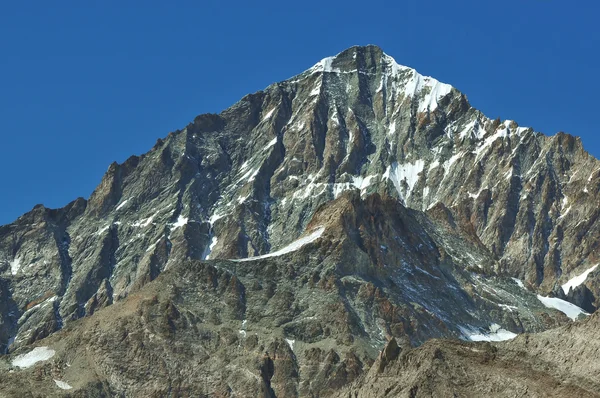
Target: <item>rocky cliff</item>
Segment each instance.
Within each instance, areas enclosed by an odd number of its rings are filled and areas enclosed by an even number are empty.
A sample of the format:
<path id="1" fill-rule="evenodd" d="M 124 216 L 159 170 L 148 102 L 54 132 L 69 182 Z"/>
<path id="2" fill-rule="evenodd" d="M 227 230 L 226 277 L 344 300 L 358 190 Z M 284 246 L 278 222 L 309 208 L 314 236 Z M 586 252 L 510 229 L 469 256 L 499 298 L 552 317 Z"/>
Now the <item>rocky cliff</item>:
<path id="1" fill-rule="evenodd" d="M 7 354 L 0 361 L 7 373 L 0 381 L 5 392 L 43 391 L 47 394 L 170 396 L 214 394 L 237 396 L 327 396 L 363 379 L 388 340 L 395 338 L 407 349 L 441 337 L 468 340 L 503 340 L 564 325 L 597 310 L 600 289 L 597 252 L 600 163 L 586 152 L 578 139 L 562 133 L 549 137 L 511 121 L 491 120 L 475 109 L 457 89 L 401 65 L 374 46 L 352 48 L 324 60 L 299 75 L 248 96 L 218 115 L 206 114 L 157 142 L 148 153 L 111 166 L 89 199 L 78 199 L 58 211 L 39 206 L 0 230 L 0 345 Z M 34 345 L 55 352 L 51 358 L 22 368 L 14 361 L 32 353 Z M 73 388 L 64 391 L 53 377 Z"/>

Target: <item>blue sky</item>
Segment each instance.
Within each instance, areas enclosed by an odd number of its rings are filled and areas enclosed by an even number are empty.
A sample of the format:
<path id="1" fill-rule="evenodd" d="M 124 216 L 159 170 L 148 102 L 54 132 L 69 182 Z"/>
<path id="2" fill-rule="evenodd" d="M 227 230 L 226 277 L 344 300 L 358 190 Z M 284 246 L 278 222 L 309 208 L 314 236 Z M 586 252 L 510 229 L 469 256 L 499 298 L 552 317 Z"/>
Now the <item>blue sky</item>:
<path id="1" fill-rule="evenodd" d="M 576 7 L 565 1 L 397 1 L 392 2 L 318 1 L 289 2 L 279 1 L 189 1 L 166 2 L 66 1 L 0 2 L 0 130 L 2 139 L 0 162 L 0 224 L 11 222 L 36 204 L 59 208 L 79 196 L 88 197 L 112 161 L 122 162 L 131 155 L 145 153 L 159 137 L 184 126 L 198 114 L 221 111 L 245 95 L 301 72 L 320 60 L 357 44 L 377 44 L 399 62 L 456 87 L 467 95 L 471 103 L 489 116 L 513 120 L 550 135 L 562 130 L 582 137 L 586 150 L 600 157 L 600 137 L 596 133 L 599 84 L 598 73 L 600 31 L 597 27 L 598 2 L 579 1 Z"/>

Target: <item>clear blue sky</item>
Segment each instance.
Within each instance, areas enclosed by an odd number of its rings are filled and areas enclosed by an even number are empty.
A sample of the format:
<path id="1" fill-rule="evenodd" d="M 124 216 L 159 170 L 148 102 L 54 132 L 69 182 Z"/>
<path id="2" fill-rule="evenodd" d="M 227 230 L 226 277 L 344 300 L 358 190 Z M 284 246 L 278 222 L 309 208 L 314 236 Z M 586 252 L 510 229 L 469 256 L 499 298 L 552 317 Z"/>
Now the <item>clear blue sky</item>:
<path id="1" fill-rule="evenodd" d="M 182 1 L 171 2 L 139 1 L 7 1 L 0 2 L 0 127 L 1 131 L 0 182 L 0 225 L 12 221 L 38 203 L 57 208 L 80 196 L 88 197 L 112 161 L 123 162 L 129 155 L 147 152 L 159 137 L 184 126 L 198 114 L 223 110 L 247 94 L 299 73 L 319 60 L 357 44 L 377 44 L 402 64 L 455 86 L 466 94 L 472 104 L 491 117 L 515 120 L 550 135 L 562 130 L 582 137 L 587 150 L 599 157 L 598 114 L 600 30 L 597 25 L 600 6 L 597 1 L 563 1 L 519 0 L 497 1 L 293 1 Z"/>

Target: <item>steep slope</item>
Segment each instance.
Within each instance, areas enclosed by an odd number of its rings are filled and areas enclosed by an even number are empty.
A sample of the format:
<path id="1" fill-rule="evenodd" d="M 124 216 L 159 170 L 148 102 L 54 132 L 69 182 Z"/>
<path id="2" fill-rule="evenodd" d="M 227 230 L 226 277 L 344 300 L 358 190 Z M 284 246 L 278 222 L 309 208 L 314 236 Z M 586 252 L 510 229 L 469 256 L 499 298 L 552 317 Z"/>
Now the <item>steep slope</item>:
<path id="1" fill-rule="evenodd" d="M 228 396 L 327 396 L 353 381 L 367 369 L 389 338 L 398 338 L 410 347 L 437 336 L 493 339 L 502 335 L 496 330 L 484 332 L 496 323 L 517 332 L 542 330 L 561 322 L 534 297 L 511 280 L 481 276 L 468 269 L 467 263 L 448 253 L 461 251 L 466 258 L 477 258 L 483 270 L 494 264 L 483 246 L 461 241 L 460 235 L 417 211 L 404 208 L 396 199 L 373 194 L 362 200 L 358 191 L 351 191 L 320 207 L 308 225 L 303 237 L 274 254 L 238 260 L 179 261 L 136 293 L 79 321 L 70 322 L 59 332 L 36 344 L 38 351 L 54 353 L 50 357 L 23 367 L 26 357 L 39 355 L 32 346 L 20 348 L 0 363 L 0 383 L 6 396 L 22 396 L 35 390 L 46 396 L 63 393 L 55 380 L 65 383 L 78 395 L 139 396 L 221 395 Z"/>
<path id="2" fill-rule="evenodd" d="M 175 283 L 184 263 L 222 276 L 237 294 L 258 285 L 268 301 L 256 306 L 255 312 L 273 314 L 274 320 L 265 320 L 258 338 L 271 345 L 272 332 L 306 345 L 334 333 L 336 342 L 317 347 L 324 352 L 351 353 L 352 370 L 343 382 L 353 379 L 392 335 L 418 345 L 433 337 L 457 337 L 488 340 L 510 337 L 515 333 L 539 331 L 571 321 L 563 314 L 543 305 L 559 307 L 574 319 L 583 311 L 559 299 L 567 299 L 591 313 L 597 308 L 600 289 L 597 255 L 599 162 L 584 151 L 579 140 L 563 133 L 550 138 L 509 121 L 491 120 L 470 106 L 465 96 L 450 86 L 400 65 L 375 46 L 352 48 L 324 60 L 299 75 L 248 96 L 219 115 L 200 115 L 185 128 L 160 139 L 147 154 L 112 164 L 89 200 L 78 199 L 62 209 L 52 210 L 39 206 L 0 230 L 0 345 L 12 354 L 22 350 L 85 317 L 91 319 L 75 325 L 94 325 L 95 313 L 109 306 L 103 314 L 119 311 L 116 303 L 140 292 L 163 273 Z M 203 326 L 208 318 L 196 309 L 223 301 L 224 287 L 214 296 L 190 297 L 189 310 Z M 315 310 L 305 317 L 339 315 L 334 332 L 324 324 L 299 321 L 306 305 Z M 331 293 L 312 307 L 295 297 L 310 294 L 311 283 Z M 292 387 L 302 395 L 313 391 L 302 384 L 314 375 L 300 370 Z M 308 244 L 318 250 L 306 259 L 293 250 L 312 239 L 322 227 L 324 234 Z M 225 321 L 237 323 L 247 304 L 241 301 Z M 102 388 L 126 392 L 128 387 L 103 380 Z M 321 367 L 328 354 L 318 353 L 314 362 Z M 213 323 L 218 337 L 223 330 L 217 318 Z M 308 354 L 296 354 L 300 368 Z M 159 291 L 171 285 L 156 281 Z M 128 330 L 144 326 L 133 322 Z M 276 273 L 284 264 L 290 270 Z M 269 391 L 266 384 L 255 391 Z M 215 348 L 208 355 L 221 355 Z"/>

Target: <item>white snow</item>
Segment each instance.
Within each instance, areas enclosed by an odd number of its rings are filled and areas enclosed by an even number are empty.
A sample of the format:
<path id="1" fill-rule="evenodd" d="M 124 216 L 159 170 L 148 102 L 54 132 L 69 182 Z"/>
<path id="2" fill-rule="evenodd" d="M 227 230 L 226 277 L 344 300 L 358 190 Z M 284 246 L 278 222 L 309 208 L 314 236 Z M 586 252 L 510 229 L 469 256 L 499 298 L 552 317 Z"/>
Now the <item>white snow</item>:
<path id="1" fill-rule="evenodd" d="M 461 139 L 465 138 L 468 134 L 468 133 L 472 131 L 472 130 L 475 126 L 477 122 L 477 120 L 474 120 L 466 125 L 460 133 L 459 135 L 460 139 Z"/>
<path id="2" fill-rule="evenodd" d="M 483 190 L 487 189 L 487 186 L 482 186 L 478 192 L 474 194 L 470 192 L 468 193 L 469 197 L 473 199 L 477 199 L 480 195 Z"/>
<path id="3" fill-rule="evenodd" d="M 567 207 L 557 219 L 558 220 L 563 218 L 570 212 L 571 208 L 571 206 Z"/>
<path id="4" fill-rule="evenodd" d="M 55 355 L 55 351 L 45 346 L 36 347 L 28 353 L 19 355 L 12 360 L 12 365 L 21 368 L 28 368 L 34 365 L 38 362 L 45 361 L 51 358 Z"/>
<path id="5" fill-rule="evenodd" d="M 558 298 L 546 297 L 537 294 L 538 301 L 539 299 L 545 307 L 550 308 L 556 309 L 562 312 L 566 315 L 573 320 L 576 320 L 580 314 L 589 315 L 584 310 L 577 306 L 564 300 Z"/>
<path id="6" fill-rule="evenodd" d="M 419 112 L 425 112 L 426 110 L 433 111 L 437 108 L 438 101 L 451 92 L 452 86 L 440 82 L 432 78 L 424 77 L 424 87 L 430 87 L 429 91 L 419 105 Z M 419 90 L 422 91 L 423 89 Z"/>
<path id="7" fill-rule="evenodd" d="M 562 285 L 562 288 L 565 294 L 569 294 L 568 293 L 571 288 L 575 288 L 580 285 L 586 280 L 588 275 L 595 270 L 596 270 L 599 264 L 597 264 L 592 267 L 588 269 L 581 274 L 569 280 L 569 281 Z"/>
<path id="8" fill-rule="evenodd" d="M 209 222 L 211 226 L 212 227 L 216 221 L 226 216 L 226 214 L 219 214 L 216 212 L 210 217 Z"/>
<path id="9" fill-rule="evenodd" d="M 211 240 L 211 242 L 209 246 L 206 254 L 205 257 L 206 260 L 210 259 L 210 254 L 211 254 L 213 249 L 216 245 L 218 241 L 217 237 L 215 236 L 213 236 Z"/>
<path id="10" fill-rule="evenodd" d="M 250 257 L 242 259 L 234 259 L 230 261 L 241 262 L 250 261 L 267 258 L 279 256 L 292 252 L 296 251 L 308 244 L 318 239 L 326 229 L 323 227 L 319 227 L 310 234 L 299 239 L 293 242 L 287 246 L 281 249 L 274 252 L 259 256 L 254 257 Z"/>
<path id="11" fill-rule="evenodd" d="M 332 68 L 332 63 L 335 58 L 336 57 L 328 57 L 326 58 L 325 58 L 320 61 L 312 68 L 313 72 L 320 72 L 341 73 L 340 69 L 336 68 Z"/>
<path id="12" fill-rule="evenodd" d="M 429 194 L 430 189 L 429 186 L 425 186 L 423 190 L 422 195 L 423 198 L 427 198 Z"/>
<path id="13" fill-rule="evenodd" d="M 372 180 L 378 178 L 378 175 L 370 175 L 365 177 L 359 176 L 352 176 L 352 181 L 350 182 L 339 183 L 329 184 L 315 184 L 315 186 L 324 186 L 326 187 L 331 186 L 334 198 L 337 198 L 342 192 L 356 188 L 360 190 L 362 195 L 366 189 L 372 184 Z"/>
<path id="14" fill-rule="evenodd" d="M 263 118 L 262 121 L 264 121 L 270 118 L 275 110 L 275 108 L 274 108 L 268 112 Z"/>
<path id="15" fill-rule="evenodd" d="M 140 220 L 132 224 L 131 225 L 131 226 L 136 227 L 141 227 L 143 228 L 149 226 L 152 222 L 156 214 L 152 216 L 145 219 Z"/>
<path id="16" fill-rule="evenodd" d="M 510 312 L 512 312 L 518 310 L 518 307 L 504 304 L 497 304 L 499 307 L 504 309 Z"/>
<path id="17" fill-rule="evenodd" d="M 489 326 L 489 331 L 482 333 L 473 333 L 470 329 L 466 328 L 460 328 L 463 333 L 468 340 L 473 341 L 501 341 L 510 340 L 516 337 L 517 334 L 504 329 L 499 325 L 495 323 Z"/>
<path id="18" fill-rule="evenodd" d="M 293 351 L 294 350 L 294 346 L 295 340 L 293 339 L 286 339 L 288 338 L 285 339 L 288 344 L 289 345 L 291 350 Z"/>
<path id="19" fill-rule="evenodd" d="M 260 168 L 256 168 L 256 169 L 253 170 L 253 169 L 248 170 L 243 176 L 238 179 L 237 183 L 242 182 L 240 181 L 247 180 L 248 182 L 252 182 L 255 178 L 256 176 L 259 172 Z"/>
<path id="20" fill-rule="evenodd" d="M 126 205 L 129 200 L 130 199 L 127 199 L 125 200 L 118 205 L 115 210 L 117 211 L 121 209 L 122 207 Z"/>
<path id="21" fill-rule="evenodd" d="M 106 231 L 110 228 L 110 225 L 108 225 L 104 227 L 99 229 L 95 234 L 98 235 L 100 235 Z"/>
<path id="22" fill-rule="evenodd" d="M 247 334 L 246 329 L 245 331 L 246 327 L 247 320 L 243 320 L 241 325 L 241 329 L 238 331 L 240 335 L 244 338 L 246 338 Z"/>
<path id="23" fill-rule="evenodd" d="M 441 165 L 444 169 L 444 178 L 451 168 L 452 165 L 460 158 L 465 155 L 465 152 L 461 152 L 452 156 L 446 161 Z"/>
<path id="24" fill-rule="evenodd" d="M 172 224 L 172 228 L 171 232 L 176 230 L 176 229 L 181 227 L 187 224 L 188 222 L 188 218 L 181 215 L 179 215 L 177 220 L 176 222 Z"/>
<path id="25" fill-rule="evenodd" d="M 504 128 L 505 129 L 499 129 L 493 134 L 486 138 L 482 144 L 477 148 L 473 151 L 477 154 L 477 159 L 485 149 L 490 146 L 498 139 L 504 138 L 508 137 L 508 129 Z"/>
<path id="26" fill-rule="evenodd" d="M 41 308 L 45 307 L 49 304 L 53 303 L 59 297 L 55 295 L 55 296 L 48 298 L 32 307 L 25 311 L 21 317 L 22 319 L 24 315 L 34 311 L 39 308 Z"/>
<path id="27" fill-rule="evenodd" d="M 391 56 L 385 56 L 384 60 L 386 60 L 391 66 L 392 87 L 391 91 L 400 94 L 402 93 L 408 97 L 417 98 L 422 95 L 418 108 L 418 112 L 433 111 L 437 108 L 439 100 L 451 92 L 452 86 L 442 83 L 431 77 L 421 75 L 415 70 L 411 68 L 399 65 L 396 62 Z M 410 75 L 409 79 L 403 83 L 402 89 L 397 86 L 396 77 L 405 77 L 407 71 Z"/>
<path id="28" fill-rule="evenodd" d="M 312 91 L 309 94 L 309 96 L 315 96 L 319 95 L 321 91 L 321 87 L 322 87 L 320 82 L 319 82 L 316 87 L 314 87 Z"/>
<path id="29" fill-rule="evenodd" d="M 11 273 L 12 275 L 16 275 L 19 270 L 21 266 L 21 260 L 19 257 L 15 257 L 10 263 Z"/>
<path id="30" fill-rule="evenodd" d="M 389 126 L 388 135 L 393 135 L 395 133 L 396 129 L 396 122 L 395 120 L 391 122 Z"/>
<path id="31" fill-rule="evenodd" d="M 265 148 L 263 148 L 263 151 L 265 151 L 272 147 L 273 146 L 277 143 L 277 137 L 274 138 L 269 142 Z"/>
<path id="32" fill-rule="evenodd" d="M 398 193 L 403 197 L 409 198 L 413 189 L 419 178 L 419 174 L 422 172 L 424 165 L 424 161 L 420 159 L 413 163 L 399 164 L 395 162 L 387 168 L 383 176 L 383 179 L 390 179 L 395 187 Z M 402 181 L 406 182 L 408 189 L 403 193 Z"/>
<path id="33" fill-rule="evenodd" d="M 66 382 L 54 379 L 54 381 L 58 387 L 64 390 L 68 390 L 74 388 L 71 386 L 67 383 Z"/>
<path id="34" fill-rule="evenodd" d="M 361 190 L 361 191 L 365 189 L 369 186 L 370 186 L 371 182 L 372 179 L 378 177 L 375 175 L 370 175 L 363 178 L 362 176 L 353 176 L 352 179 L 352 185 L 357 188 Z"/>
<path id="35" fill-rule="evenodd" d="M 161 238 L 157 239 L 155 243 L 151 244 L 146 250 L 146 252 L 150 252 L 150 251 L 154 250 L 154 249 L 158 243 L 162 240 L 162 236 Z M 118 267 L 118 262 L 117 265 Z"/>
<path id="36" fill-rule="evenodd" d="M 526 288 L 523 282 L 519 279 L 515 278 L 511 278 L 520 288 L 525 289 L 526 289 Z"/>

